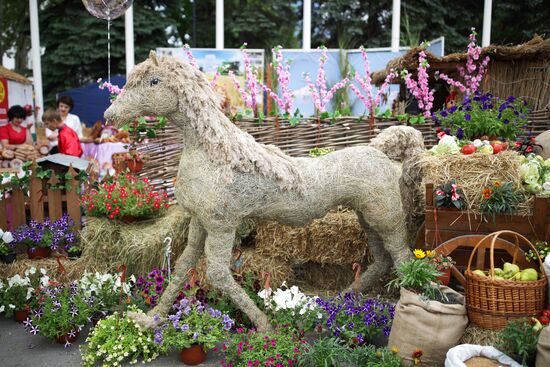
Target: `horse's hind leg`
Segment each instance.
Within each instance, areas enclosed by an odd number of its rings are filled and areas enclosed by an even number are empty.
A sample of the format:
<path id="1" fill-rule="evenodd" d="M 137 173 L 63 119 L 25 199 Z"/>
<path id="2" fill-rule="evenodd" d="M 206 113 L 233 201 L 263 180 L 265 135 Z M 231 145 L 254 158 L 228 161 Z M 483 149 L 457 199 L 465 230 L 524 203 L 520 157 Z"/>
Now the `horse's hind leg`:
<path id="1" fill-rule="evenodd" d="M 230 270 L 230 263 L 232 256 L 232 248 L 234 241 L 235 233 L 235 229 L 227 230 L 222 230 L 218 229 L 214 231 L 208 231 L 205 248 L 205 252 L 207 264 L 206 274 L 210 283 L 225 294 L 229 296 L 232 300 L 254 323 L 260 332 L 265 332 L 271 330 L 271 325 L 266 316 L 254 303 L 234 279 Z"/>

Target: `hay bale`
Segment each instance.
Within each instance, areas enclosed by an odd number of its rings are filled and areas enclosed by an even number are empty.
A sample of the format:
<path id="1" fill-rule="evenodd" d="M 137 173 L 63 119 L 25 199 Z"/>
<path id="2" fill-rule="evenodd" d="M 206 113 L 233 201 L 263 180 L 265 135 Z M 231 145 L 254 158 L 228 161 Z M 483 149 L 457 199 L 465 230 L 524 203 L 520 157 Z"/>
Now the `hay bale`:
<path id="1" fill-rule="evenodd" d="M 102 269 L 88 267 L 85 261 L 81 258 L 74 260 L 62 260 L 62 264 L 65 269 L 65 274 L 63 279 L 60 278 L 58 274 L 58 266 L 57 259 L 53 257 L 39 260 L 29 260 L 26 255 L 19 255 L 17 261 L 10 264 L 6 264 L 0 263 L 0 278 L 4 279 L 18 274 L 22 277 L 26 270 L 32 267 L 37 269 L 44 268 L 49 276 L 53 276 L 55 275 L 58 280 L 65 280 L 70 281 L 80 279 L 85 270 L 92 272 L 98 271 Z"/>
<path id="2" fill-rule="evenodd" d="M 242 264 L 239 269 L 242 274 L 249 272 L 255 273 L 259 279 L 264 271 L 270 273 L 270 284 L 272 289 L 278 288 L 285 280 L 289 286 L 294 283 L 294 273 L 291 265 L 282 258 L 272 257 L 266 257 L 252 248 L 247 248 L 242 250 L 241 258 Z M 202 284 L 209 285 L 208 279 L 206 275 L 206 261 L 204 255 L 199 261 L 197 268 L 197 273 L 198 279 Z M 235 251 L 232 263 L 233 265 L 238 256 L 237 251 Z"/>
<path id="3" fill-rule="evenodd" d="M 476 153 L 469 155 L 458 154 L 454 155 L 441 155 L 435 156 L 425 152 L 418 163 L 422 167 L 424 174 L 424 183 L 432 183 L 437 186 L 455 179 L 459 188 L 463 190 L 468 209 L 476 214 L 480 214 L 480 205 L 482 198 L 482 188 L 494 181 L 507 182 L 512 182 L 514 187 L 518 190 L 523 191 L 521 177 L 519 172 L 520 164 L 517 153 L 510 150 L 494 155 L 488 155 Z M 517 211 L 517 215 L 529 215 L 532 209 L 534 198 L 528 195 L 525 201 L 521 202 Z"/>
<path id="4" fill-rule="evenodd" d="M 164 240 L 167 236 L 172 238 L 172 254 L 171 258 L 174 262 L 182 253 L 186 243 L 186 237 L 189 218 L 178 206 L 169 209 L 167 213 L 162 217 L 144 221 L 127 224 L 102 218 L 93 218 L 82 231 L 82 259 L 85 263 L 86 267 L 100 269 L 104 271 L 114 271 L 121 264 L 126 265 L 128 274 L 142 274 L 148 272 L 154 267 L 162 266 Z"/>
<path id="5" fill-rule="evenodd" d="M 320 290 L 321 291 L 334 291 L 338 292 L 343 290 L 353 282 L 354 278 L 354 272 L 352 269 L 352 264 L 338 265 L 340 264 L 322 264 L 314 262 L 307 262 L 294 269 L 300 288 Z"/>
<path id="6" fill-rule="evenodd" d="M 257 251 L 262 256 L 280 258 L 295 264 L 310 262 L 329 264 L 349 264 L 355 262 L 363 262 L 368 252 L 367 240 L 366 235 L 358 221 L 355 212 L 345 209 L 340 209 L 329 213 L 323 218 L 314 220 L 310 225 L 303 227 L 292 227 L 273 222 L 262 222 L 257 225 L 255 239 Z"/>
<path id="7" fill-rule="evenodd" d="M 465 329 L 465 332 L 460 340 L 459 344 L 465 344 L 488 345 L 493 346 L 497 345 L 501 341 L 498 335 L 501 331 L 495 330 L 484 329 L 471 324 Z"/>

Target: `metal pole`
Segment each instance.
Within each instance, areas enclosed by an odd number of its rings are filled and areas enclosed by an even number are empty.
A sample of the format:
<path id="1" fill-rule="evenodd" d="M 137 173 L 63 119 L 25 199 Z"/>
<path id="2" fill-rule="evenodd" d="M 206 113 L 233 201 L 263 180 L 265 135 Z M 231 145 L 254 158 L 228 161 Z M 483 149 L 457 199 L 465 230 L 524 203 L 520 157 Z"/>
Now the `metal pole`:
<path id="1" fill-rule="evenodd" d="M 30 25 L 31 31 L 31 51 L 32 57 L 33 79 L 35 99 L 35 105 L 41 108 L 36 115 L 37 121 L 41 121 L 42 113 L 44 107 L 43 100 L 43 91 L 42 82 L 40 46 L 38 12 L 37 0 L 29 0 Z"/>
<path id="2" fill-rule="evenodd" d="M 484 15 L 483 19 L 482 42 L 482 47 L 485 47 L 490 45 L 491 39 L 491 34 L 492 12 L 492 0 L 485 0 L 484 3 Z"/>
<path id="3" fill-rule="evenodd" d="M 216 0 L 216 49 L 224 49 L 224 1 L 222 0 Z"/>
<path id="4" fill-rule="evenodd" d="M 312 8 L 311 0 L 304 0 L 303 11 L 303 35 L 302 48 L 305 50 L 311 50 L 311 6 Z"/>
<path id="5" fill-rule="evenodd" d="M 125 49 L 126 53 L 125 57 L 126 61 L 126 79 L 129 75 L 135 65 L 134 44 L 134 34 L 133 11 L 133 6 L 130 6 L 127 10 L 125 14 Z"/>
<path id="6" fill-rule="evenodd" d="M 195 0 L 191 0 L 192 4 L 192 47 L 195 48 L 196 46 L 196 2 Z"/>
<path id="7" fill-rule="evenodd" d="M 401 0 L 393 0 L 392 15 L 392 21 L 391 44 L 391 52 L 399 52 L 400 34 L 400 10 L 401 4 L 400 6 Z"/>

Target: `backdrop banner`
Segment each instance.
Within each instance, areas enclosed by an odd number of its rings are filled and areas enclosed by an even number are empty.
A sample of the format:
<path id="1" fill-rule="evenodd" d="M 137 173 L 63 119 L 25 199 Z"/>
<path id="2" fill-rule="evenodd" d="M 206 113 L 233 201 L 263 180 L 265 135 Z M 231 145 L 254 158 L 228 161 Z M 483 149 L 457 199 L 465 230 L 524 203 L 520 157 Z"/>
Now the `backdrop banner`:
<path id="1" fill-rule="evenodd" d="M 8 99 L 8 84 L 6 79 L 4 78 L 0 78 L 0 124 L 8 123 L 7 122 L 8 120 L 7 116 L 7 112 L 9 108 Z"/>

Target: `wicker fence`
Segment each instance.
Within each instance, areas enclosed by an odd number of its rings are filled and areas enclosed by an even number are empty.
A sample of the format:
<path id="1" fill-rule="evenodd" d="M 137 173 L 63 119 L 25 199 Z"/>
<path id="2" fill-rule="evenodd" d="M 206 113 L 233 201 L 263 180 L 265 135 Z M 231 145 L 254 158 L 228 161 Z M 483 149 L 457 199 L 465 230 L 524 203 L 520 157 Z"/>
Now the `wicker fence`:
<path id="1" fill-rule="evenodd" d="M 43 179 L 36 177 L 36 163 L 31 167 L 32 173 L 29 180 L 28 197 L 22 187 L 14 187 L 0 186 L 0 190 L 10 189 L 10 193 L 4 195 L 0 201 L 0 228 L 3 230 L 13 230 L 22 225 L 27 223 L 31 220 L 35 220 L 41 223 L 47 216 L 52 220 L 56 220 L 62 217 L 63 213 L 67 212 L 74 221 L 76 228 L 80 228 L 81 220 L 80 200 L 77 190 L 80 184 L 76 177 L 77 173 L 71 166 L 67 172 L 74 178 L 65 183 L 65 187 L 70 187 L 70 189 L 58 189 L 52 188 L 60 182 L 54 173 L 49 179 Z"/>

